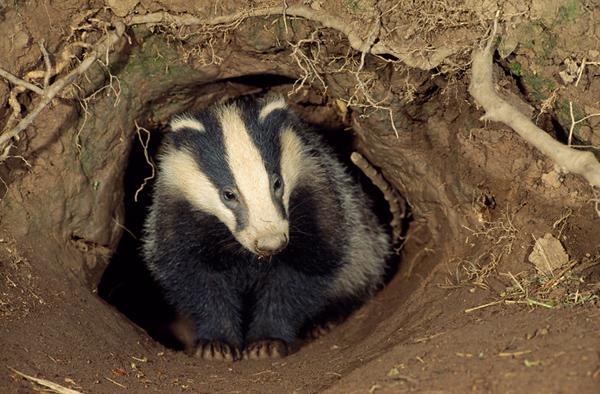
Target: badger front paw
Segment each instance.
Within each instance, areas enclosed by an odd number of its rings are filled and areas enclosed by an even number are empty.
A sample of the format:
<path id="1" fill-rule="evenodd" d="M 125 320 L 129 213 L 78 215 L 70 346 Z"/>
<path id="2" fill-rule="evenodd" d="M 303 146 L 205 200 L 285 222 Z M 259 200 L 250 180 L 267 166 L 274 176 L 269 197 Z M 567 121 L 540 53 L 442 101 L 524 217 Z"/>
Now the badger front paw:
<path id="1" fill-rule="evenodd" d="M 246 360 L 274 359 L 283 358 L 292 352 L 291 347 L 285 341 L 277 339 L 265 339 L 263 340 L 258 340 L 250 343 L 243 351 L 243 358 Z"/>
<path id="2" fill-rule="evenodd" d="M 224 361 L 233 361 L 241 359 L 241 353 L 239 349 L 222 341 L 216 340 L 199 340 L 195 349 L 194 356 L 205 360 Z"/>

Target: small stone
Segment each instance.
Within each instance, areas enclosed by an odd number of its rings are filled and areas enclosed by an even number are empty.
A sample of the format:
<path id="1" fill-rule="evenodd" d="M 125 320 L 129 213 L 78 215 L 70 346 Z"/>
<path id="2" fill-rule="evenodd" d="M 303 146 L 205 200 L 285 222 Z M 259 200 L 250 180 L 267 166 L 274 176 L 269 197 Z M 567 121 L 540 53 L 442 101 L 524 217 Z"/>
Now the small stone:
<path id="1" fill-rule="evenodd" d="M 390 377 L 394 377 L 400 375 L 400 373 L 397 367 L 393 367 L 388 371 L 387 376 Z"/>
<path id="2" fill-rule="evenodd" d="M 502 39 L 498 47 L 498 51 L 502 59 L 504 59 L 514 52 L 517 47 L 519 43 L 520 38 L 518 29 L 508 29 L 507 33 Z"/>
<path id="3" fill-rule="evenodd" d="M 15 49 L 23 49 L 27 47 L 29 45 L 30 41 L 30 36 L 25 32 L 21 30 L 21 31 L 16 32 L 12 41 Z"/>
<path id="4" fill-rule="evenodd" d="M 574 82 L 578 75 L 579 67 L 576 61 L 570 58 L 566 58 L 563 63 L 566 67 L 566 69 L 559 72 L 559 75 L 565 84 L 568 84 Z"/>
<path id="5" fill-rule="evenodd" d="M 580 127 L 578 134 L 578 138 L 582 140 L 584 142 L 589 143 L 591 140 L 593 135 L 593 131 L 591 127 L 584 125 Z"/>
<path id="6" fill-rule="evenodd" d="M 564 84 L 567 85 L 574 82 L 575 80 L 575 76 L 571 75 L 568 71 L 564 70 L 559 72 L 559 76 L 560 76 Z"/>
<path id="7" fill-rule="evenodd" d="M 564 63 L 566 67 L 567 72 L 572 75 L 576 75 L 578 73 L 579 67 L 576 61 L 570 58 L 566 58 L 564 61 Z"/>
<path id="8" fill-rule="evenodd" d="M 338 99 L 336 99 L 335 102 L 338 112 L 342 118 L 345 118 L 348 112 L 348 109 L 347 104 L 345 101 Z"/>
<path id="9" fill-rule="evenodd" d="M 557 171 L 553 170 L 541 176 L 541 178 L 543 183 L 547 186 L 553 188 L 557 188 L 561 186 L 561 180 L 560 176 Z"/>

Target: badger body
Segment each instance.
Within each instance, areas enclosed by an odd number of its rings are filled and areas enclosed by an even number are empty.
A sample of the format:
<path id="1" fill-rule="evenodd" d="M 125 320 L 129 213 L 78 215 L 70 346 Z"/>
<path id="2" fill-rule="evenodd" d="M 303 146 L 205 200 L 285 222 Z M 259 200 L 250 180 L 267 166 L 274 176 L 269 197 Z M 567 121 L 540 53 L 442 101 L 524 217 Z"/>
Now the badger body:
<path id="1" fill-rule="evenodd" d="M 365 195 L 319 136 L 302 124 L 280 97 L 261 100 L 241 100 L 212 107 L 198 114 L 173 117 L 159 156 L 159 171 L 153 194 L 153 201 L 145 223 L 143 253 L 147 266 L 163 289 L 167 300 L 194 323 L 197 340 L 197 355 L 204 358 L 224 359 L 276 357 L 286 355 L 302 329 L 320 320 L 327 312 L 351 309 L 361 303 L 381 284 L 390 247 L 389 237 L 376 218 Z"/>

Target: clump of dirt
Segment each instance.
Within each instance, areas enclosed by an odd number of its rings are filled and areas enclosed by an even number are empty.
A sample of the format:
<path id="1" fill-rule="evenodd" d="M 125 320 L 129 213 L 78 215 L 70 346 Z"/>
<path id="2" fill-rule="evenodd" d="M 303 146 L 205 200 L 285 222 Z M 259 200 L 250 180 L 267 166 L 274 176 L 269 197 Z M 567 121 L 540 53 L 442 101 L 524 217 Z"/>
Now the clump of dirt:
<path id="1" fill-rule="evenodd" d="M 0 68 L 17 77 L 0 82 L 1 163 L 0 168 L 0 313 L 4 391 L 38 390 L 42 379 L 83 392 L 147 391 L 185 391 L 314 392 L 483 391 L 596 392 L 600 379 L 598 302 L 600 294 L 600 196 L 580 176 L 564 174 L 511 130 L 499 124 L 486 124 L 468 92 L 470 52 L 484 37 L 499 10 L 502 29 L 494 70 L 499 93 L 560 142 L 598 153 L 600 126 L 598 30 L 599 10 L 586 0 L 529 1 L 518 3 L 365 1 L 255 2 L 243 10 L 234 2 L 209 3 L 90 0 L 0 4 L 0 32 L 11 39 L 0 42 Z M 157 289 L 139 278 L 145 273 L 136 251 L 152 169 L 152 156 L 170 115 L 233 97 L 274 91 L 289 95 L 290 104 L 305 119 L 323 129 L 346 160 L 353 149 L 364 155 L 406 200 L 410 208 L 398 270 L 381 292 L 340 326 L 283 360 L 229 363 L 206 363 L 169 347 L 170 328 L 156 323 L 171 319 Z M 11 139 L 3 138 L 24 122 L 30 122 Z"/>

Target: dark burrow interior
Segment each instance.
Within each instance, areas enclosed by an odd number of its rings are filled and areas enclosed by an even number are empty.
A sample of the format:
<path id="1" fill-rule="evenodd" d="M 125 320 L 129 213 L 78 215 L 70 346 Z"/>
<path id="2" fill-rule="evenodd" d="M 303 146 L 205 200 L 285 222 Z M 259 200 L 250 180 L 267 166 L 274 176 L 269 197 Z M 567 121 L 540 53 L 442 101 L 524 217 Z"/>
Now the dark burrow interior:
<path id="1" fill-rule="evenodd" d="M 137 192 L 146 177 L 151 177 L 152 169 L 146 160 L 144 148 L 135 135 L 124 177 L 125 219 L 123 224 L 124 230 L 118 246 L 98 286 L 98 295 L 116 308 L 131 321 L 143 329 L 155 340 L 167 347 L 176 350 L 185 350 L 186 344 L 179 329 L 178 316 L 174 309 L 165 301 L 160 288 L 154 280 L 145 266 L 140 254 L 140 242 L 142 235 L 143 225 L 151 199 L 153 180 L 149 180 L 143 189 Z M 359 182 L 373 203 L 373 209 L 386 229 L 391 233 L 389 225 L 391 218 L 389 207 L 381 192 L 350 160 L 350 155 L 356 148 L 356 142 L 351 128 L 341 119 L 324 119 L 322 124 L 306 122 L 306 113 L 313 110 L 313 106 L 297 103 L 291 106 L 308 125 L 318 131 L 331 146 L 356 180 Z M 160 124 L 150 129 L 151 135 L 147 150 L 155 165 L 162 137 L 168 130 L 167 124 Z M 281 90 L 291 89 L 291 85 L 281 84 L 285 79 L 270 79 L 264 76 L 253 78 L 240 78 L 237 82 L 261 87 L 260 91 L 253 94 L 257 96 L 263 95 L 270 90 L 263 85 L 269 80 L 276 82 Z M 388 262 L 385 283 L 389 282 L 399 268 L 399 254 L 394 254 Z M 403 232 L 407 233 L 409 223 L 408 218 L 403 224 Z M 203 109 L 191 107 L 185 110 L 193 112 Z"/>

